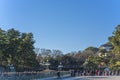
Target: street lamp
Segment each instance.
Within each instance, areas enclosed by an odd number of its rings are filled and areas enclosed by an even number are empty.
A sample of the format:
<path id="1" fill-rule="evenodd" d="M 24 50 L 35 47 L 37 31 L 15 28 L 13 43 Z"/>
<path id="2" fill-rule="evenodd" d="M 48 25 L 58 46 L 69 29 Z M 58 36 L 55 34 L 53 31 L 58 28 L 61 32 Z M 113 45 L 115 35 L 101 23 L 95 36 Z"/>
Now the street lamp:
<path id="1" fill-rule="evenodd" d="M 50 63 L 49 63 L 47 59 L 47 62 L 45 64 L 47 67 L 48 70 L 49 68 Z"/>
<path id="2" fill-rule="evenodd" d="M 15 68 L 14 68 L 13 64 L 8 64 L 8 66 L 10 70 L 10 72 L 15 72 Z"/>
<path id="3" fill-rule="evenodd" d="M 59 79 L 60 77 L 60 71 L 61 71 L 63 66 L 61 62 L 60 63 L 58 66 L 58 68 L 57 75 Z"/>
<path id="4" fill-rule="evenodd" d="M 63 66 L 61 62 L 60 63 L 58 66 L 59 69 L 61 70 Z"/>

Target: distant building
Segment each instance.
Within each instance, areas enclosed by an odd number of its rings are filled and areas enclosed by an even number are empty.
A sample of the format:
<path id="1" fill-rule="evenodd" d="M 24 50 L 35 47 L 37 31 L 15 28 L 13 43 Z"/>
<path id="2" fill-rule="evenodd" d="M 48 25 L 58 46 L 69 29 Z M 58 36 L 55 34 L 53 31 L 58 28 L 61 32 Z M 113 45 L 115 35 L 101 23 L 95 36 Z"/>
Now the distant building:
<path id="1" fill-rule="evenodd" d="M 113 48 L 112 44 L 108 43 L 102 45 L 98 48 L 100 49 L 97 53 L 97 55 L 101 57 L 106 56 L 107 56 L 108 52 L 107 54 L 107 51 L 111 51 Z"/>
<path id="2" fill-rule="evenodd" d="M 112 44 L 108 43 L 102 45 L 101 44 L 100 49 L 106 49 L 104 50 L 108 51 L 112 50 L 113 47 Z"/>

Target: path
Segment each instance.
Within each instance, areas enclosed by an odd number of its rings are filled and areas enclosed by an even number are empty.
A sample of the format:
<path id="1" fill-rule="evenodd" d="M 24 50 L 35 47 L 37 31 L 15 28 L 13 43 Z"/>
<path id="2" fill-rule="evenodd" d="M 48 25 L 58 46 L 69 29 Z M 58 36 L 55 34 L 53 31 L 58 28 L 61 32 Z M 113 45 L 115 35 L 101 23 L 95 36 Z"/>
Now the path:
<path id="1" fill-rule="evenodd" d="M 59 79 L 55 77 L 48 78 L 40 79 L 35 79 L 38 80 L 120 80 L 120 76 L 81 76 L 75 77 L 65 76 Z"/>

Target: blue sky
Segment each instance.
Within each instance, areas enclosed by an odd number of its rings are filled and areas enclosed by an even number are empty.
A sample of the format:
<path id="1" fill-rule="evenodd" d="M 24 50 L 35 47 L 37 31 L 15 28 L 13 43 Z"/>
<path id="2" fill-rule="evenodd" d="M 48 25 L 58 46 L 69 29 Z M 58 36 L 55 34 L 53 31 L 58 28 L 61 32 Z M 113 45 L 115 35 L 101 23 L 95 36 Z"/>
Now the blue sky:
<path id="1" fill-rule="evenodd" d="M 120 22 L 120 7 L 119 5 L 120 1 L 118 0 L 0 0 L 0 27 L 5 30 L 12 28 L 14 28 L 22 32 L 31 32 L 34 34 L 34 38 L 36 42 L 34 47 L 53 49 L 58 49 L 64 52 L 65 53 L 73 51 L 83 50 L 88 47 L 91 46 L 99 47 L 100 45 L 105 43 L 108 41 L 108 37 L 111 36 L 114 29 Z"/>

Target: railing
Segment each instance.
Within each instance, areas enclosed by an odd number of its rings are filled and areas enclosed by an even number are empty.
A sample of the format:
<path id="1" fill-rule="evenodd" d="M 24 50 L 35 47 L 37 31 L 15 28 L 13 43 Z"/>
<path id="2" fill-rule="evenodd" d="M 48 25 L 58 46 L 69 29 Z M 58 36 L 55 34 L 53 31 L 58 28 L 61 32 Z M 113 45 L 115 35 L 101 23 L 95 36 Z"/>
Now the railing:
<path id="1" fill-rule="evenodd" d="M 56 71 L 53 71 L 49 72 L 8 72 L 0 73 L 0 80 L 30 80 L 44 78 L 53 77 L 57 77 L 57 73 L 56 75 L 57 72 Z M 61 71 L 61 76 L 66 75 L 71 73 L 68 71 Z"/>

